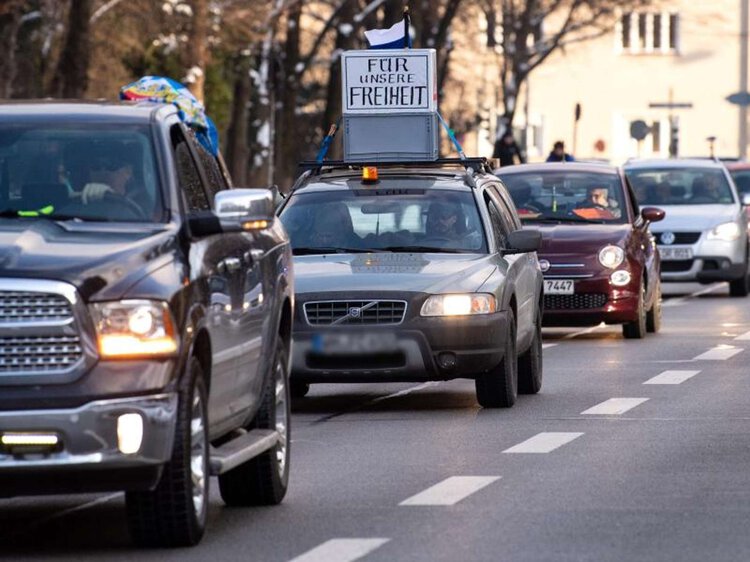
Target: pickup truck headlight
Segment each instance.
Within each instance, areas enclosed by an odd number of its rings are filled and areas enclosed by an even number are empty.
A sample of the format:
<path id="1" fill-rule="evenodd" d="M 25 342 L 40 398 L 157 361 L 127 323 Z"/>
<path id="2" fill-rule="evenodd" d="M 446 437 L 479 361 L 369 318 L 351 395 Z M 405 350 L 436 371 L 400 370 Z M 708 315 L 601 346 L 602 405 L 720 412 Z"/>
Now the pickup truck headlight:
<path id="1" fill-rule="evenodd" d="M 738 224 L 734 222 L 727 222 L 719 225 L 712 229 L 707 235 L 707 239 L 712 240 L 718 240 L 730 242 L 738 239 L 741 233 L 741 230 Z"/>
<path id="2" fill-rule="evenodd" d="M 614 269 L 618 267 L 624 260 L 625 255 L 623 249 L 617 246 L 611 245 L 607 245 L 601 249 L 598 255 L 598 259 L 601 265 L 607 268 Z"/>
<path id="3" fill-rule="evenodd" d="M 98 338 L 99 355 L 104 359 L 167 356 L 174 354 L 178 348 L 178 341 L 172 316 L 166 302 L 145 300 L 124 300 L 120 301 L 92 304 L 90 308 L 93 316 Z"/>
<path id="4" fill-rule="evenodd" d="M 448 294 L 444 295 L 434 295 L 429 297 L 422 306 L 421 312 L 421 316 L 456 316 L 489 314 L 496 311 L 496 301 L 493 295 L 489 294 Z"/>

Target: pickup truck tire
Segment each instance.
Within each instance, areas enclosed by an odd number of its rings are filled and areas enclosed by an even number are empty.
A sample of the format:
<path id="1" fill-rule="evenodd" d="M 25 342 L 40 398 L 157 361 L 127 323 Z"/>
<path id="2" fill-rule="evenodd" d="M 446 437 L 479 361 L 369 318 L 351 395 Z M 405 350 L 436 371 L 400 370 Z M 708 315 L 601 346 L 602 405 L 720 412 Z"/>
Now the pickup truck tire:
<path id="1" fill-rule="evenodd" d="M 477 401 L 484 408 L 512 407 L 516 400 L 518 391 L 518 371 L 517 366 L 518 360 L 516 352 L 516 326 L 513 311 L 508 310 L 508 327 L 503 358 L 499 364 L 488 372 L 476 376 L 475 382 Z"/>
<path id="2" fill-rule="evenodd" d="M 541 390 L 543 377 L 542 327 L 542 310 L 538 307 L 535 320 L 533 340 L 529 349 L 518 358 L 518 390 L 519 394 L 536 394 Z"/>
<path id="3" fill-rule="evenodd" d="M 157 547 L 191 546 L 200 542 L 205 529 L 208 503 L 209 485 L 207 418 L 207 396 L 201 364 L 194 355 L 189 361 L 180 383 L 177 421 L 172 456 L 163 469 L 161 478 L 155 489 L 148 491 L 131 491 L 126 493 L 127 518 L 131 535 L 135 543 L 140 546 Z"/>
<path id="4" fill-rule="evenodd" d="M 287 491 L 289 470 L 290 416 L 290 391 L 287 352 L 284 342 L 279 338 L 276 349 L 272 370 L 266 381 L 260 408 L 248 429 L 275 429 L 279 434 L 279 442 L 271 449 L 218 477 L 221 496 L 225 503 L 230 506 L 276 505 L 282 501 Z"/>

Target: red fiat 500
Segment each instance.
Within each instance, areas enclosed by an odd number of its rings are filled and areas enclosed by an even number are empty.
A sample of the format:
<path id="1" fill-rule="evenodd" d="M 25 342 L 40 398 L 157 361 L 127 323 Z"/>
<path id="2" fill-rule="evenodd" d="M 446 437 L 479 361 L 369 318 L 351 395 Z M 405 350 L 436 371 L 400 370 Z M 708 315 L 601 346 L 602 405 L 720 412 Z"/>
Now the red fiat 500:
<path id="1" fill-rule="evenodd" d="M 614 167 L 590 164 L 561 163 L 524 165 L 502 168 L 496 172 L 508 188 L 524 225 L 541 231 L 543 242 L 538 254 L 544 277 L 544 324 L 551 326 L 583 326 L 604 323 L 622 325 L 625 338 L 643 338 L 647 332 L 658 332 L 661 321 L 660 261 L 654 240 L 648 229 L 650 223 L 664 219 L 664 211 L 650 206 L 639 210 L 637 202 L 622 172 Z"/>

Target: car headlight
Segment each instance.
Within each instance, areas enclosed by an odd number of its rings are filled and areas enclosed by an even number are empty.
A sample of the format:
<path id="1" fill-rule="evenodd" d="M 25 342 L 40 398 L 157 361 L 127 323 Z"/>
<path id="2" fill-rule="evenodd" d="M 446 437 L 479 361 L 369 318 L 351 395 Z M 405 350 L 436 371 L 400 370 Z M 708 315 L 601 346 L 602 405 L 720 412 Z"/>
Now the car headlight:
<path id="1" fill-rule="evenodd" d="M 145 300 L 124 300 L 115 302 L 95 303 L 90 306 L 96 329 L 100 356 L 105 359 L 114 358 L 127 358 L 165 356 L 173 355 L 178 350 L 178 340 L 173 319 L 166 302 Z"/>
<path id="2" fill-rule="evenodd" d="M 730 242 L 736 240 L 740 237 L 741 230 L 738 224 L 734 222 L 727 222 L 719 225 L 712 229 L 708 234 L 707 238 L 710 240 L 712 239 Z"/>
<path id="3" fill-rule="evenodd" d="M 601 249 L 598 255 L 598 259 L 601 265 L 607 268 L 613 269 L 619 266 L 624 260 L 625 255 L 623 249 L 617 246 L 609 245 Z"/>
<path id="4" fill-rule="evenodd" d="M 489 294 L 448 294 L 444 295 L 434 295 L 429 297 L 422 306 L 421 313 L 422 316 L 456 316 L 490 314 L 496 311 L 496 301 L 493 295 Z"/>

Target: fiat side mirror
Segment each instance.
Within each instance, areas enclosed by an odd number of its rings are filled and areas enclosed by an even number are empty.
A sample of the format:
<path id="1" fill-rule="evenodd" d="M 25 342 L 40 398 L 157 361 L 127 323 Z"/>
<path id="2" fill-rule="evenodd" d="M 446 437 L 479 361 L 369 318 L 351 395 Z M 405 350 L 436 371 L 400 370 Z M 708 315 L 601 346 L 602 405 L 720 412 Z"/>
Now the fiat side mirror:
<path id="1" fill-rule="evenodd" d="M 661 209 L 653 207 L 646 207 L 641 210 L 641 215 L 644 220 L 648 222 L 657 222 L 663 220 L 665 216 L 665 211 Z"/>

